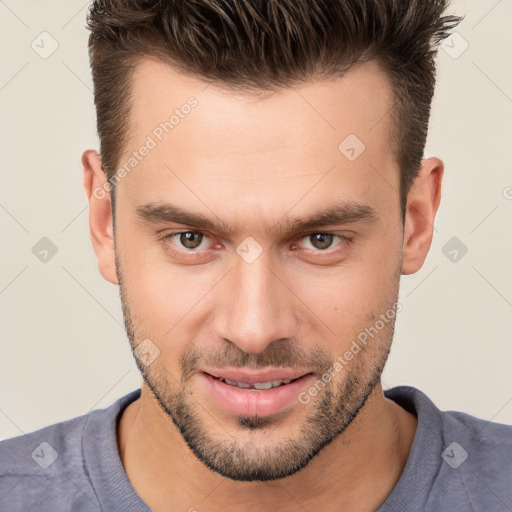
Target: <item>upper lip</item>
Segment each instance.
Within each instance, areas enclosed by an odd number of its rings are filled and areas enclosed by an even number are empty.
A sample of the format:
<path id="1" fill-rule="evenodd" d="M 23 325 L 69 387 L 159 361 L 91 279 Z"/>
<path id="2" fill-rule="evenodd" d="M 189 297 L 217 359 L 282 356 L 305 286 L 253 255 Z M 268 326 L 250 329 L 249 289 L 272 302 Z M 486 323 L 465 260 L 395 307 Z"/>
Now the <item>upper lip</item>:
<path id="1" fill-rule="evenodd" d="M 222 378 L 237 382 L 249 383 L 250 384 L 281 380 L 296 379 L 312 372 L 305 369 L 296 369 L 276 368 L 265 370 L 252 371 L 241 369 L 217 368 L 202 368 L 201 371 L 217 378 Z"/>

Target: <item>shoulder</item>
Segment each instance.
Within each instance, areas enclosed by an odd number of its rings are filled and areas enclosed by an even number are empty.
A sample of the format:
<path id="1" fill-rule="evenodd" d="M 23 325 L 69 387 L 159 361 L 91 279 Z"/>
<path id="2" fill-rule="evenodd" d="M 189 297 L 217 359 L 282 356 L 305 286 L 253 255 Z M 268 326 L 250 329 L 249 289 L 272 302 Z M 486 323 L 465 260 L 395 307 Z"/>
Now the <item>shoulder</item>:
<path id="1" fill-rule="evenodd" d="M 417 509 L 440 512 L 446 510 L 478 510 L 495 511 L 506 510 L 512 503 L 512 426 L 479 418 L 464 412 L 440 410 L 427 395 L 415 388 L 408 386 L 400 386 L 385 392 L 386 397 L 391 399 L 418 417 L 418 426 L 413 446 L 406 469 L 407 492 L 413 492 L 412 483 L 422 481 L 423 487 L 428 489 L 418 500 L 421 506 Z M 400 493 L 401 499 L 405 495 Z"/>
<path id="2" fill-rule="evenodd" d="M 496 456 L 495 461 L 501 459 L 512 465 L 512 429 L 512 425 L 504 424 L 483 419 L 463 412 L 455 411 L 446 411 L 441 413 L 446 433 L 453 433 L 457 437 L 466 442 L 468 447 L 472 450 L 474 455 L 479 455 L 484 456 L 491 453 Z"/>
<path id="3" fill-rule="evenodd" d="M 51 425 L 36 431 L 0 442 L 0 499 L 1 509 L 9 512 L 19 510 L 67 510 L 67 506 L 87 510 L 97 510 L 92 489 L 88 488 L 83 470 L 82 439 L 84 428 L 92 413 Z"/>
<path id="4" fill-rule="evenodd" d="M 441 412 L 445 445 L 441 455 L 447 471 L 456 476 L 474 510 L 505 510 L 512 506 L 512 426 L 482 419 L 463 412 L 453 411 Z"/>
<path id="5" fill-rule="evenodd" d="M 78 417 L 51 425 L 30 433 L 5 440 L 0 442 L 0 511 L 7 512 L 33 510 L 46 511 L 67 510 L 94 511 L 100 510 L 100 505 L 90 478 L 86 459 L 95 457 L 93 444 L 104 445 L 102 438 L 115 439 L 114 425 L 117 413 L 124 402 L 138 395 L 134 392 L 116 401 L 105 409 L 97 409 Z M 95 444 L 89 441 L 94 438 Z"/>
<path id="6" fill-rule="evenodd" d="M 462 411 L 441 411 L 425 393 L 411 386 L 398 386 L 385 392 L 386 396 L 417 416 L 421 416 L 423 421 L 441 430 L 447 441 L 453 435 L 453 441 L 465 442 L 475 454 L 484 455 L 490 451 L 501 452 L 505 455 L 510 455 L 512 448 L 512 425 L 504 424 L 480 418 Z M 512 464 L 512 459 L 506 461 Z"/>
<path id="7" fill-rule="evenodd" d="M 32 475 L 41 475 L 41 469 L 50 469 L 50 471 L 42 474 L 46 475 L 52 472 L 51 468 L 59 456 L 59 452 L 63 451 L 75 457 L 79 455 L 80 451 L 77 441 L 81 436 L 89 415 L 84 415 L 75 418 L 48 426 L 33 432 L 8 439 L 0 442 L 0 476 L 21 474 Z"/>

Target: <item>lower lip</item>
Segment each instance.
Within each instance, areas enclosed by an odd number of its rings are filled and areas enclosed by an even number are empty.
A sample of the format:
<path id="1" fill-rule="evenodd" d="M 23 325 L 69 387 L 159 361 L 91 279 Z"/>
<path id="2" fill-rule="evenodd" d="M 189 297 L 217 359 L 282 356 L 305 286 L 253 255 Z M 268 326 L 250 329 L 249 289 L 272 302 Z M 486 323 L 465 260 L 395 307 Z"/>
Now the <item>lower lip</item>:
<path id="1" fill-rule="evenodd" d="M 257 416 L 262 417 L 278 413 L 285 408 L 290 405 L 298 402 L 298 395 L 303 389 L 311 384 L 315 377 L 311 374 L 305 375 L 287 384 L 265 390 L 246 389 L 230 385 L 204 372 L 199 372 L 198 375 L 205 384 L 216 402 L 224 409 L 231 414 L 240 415 L 251 417 Z"/>

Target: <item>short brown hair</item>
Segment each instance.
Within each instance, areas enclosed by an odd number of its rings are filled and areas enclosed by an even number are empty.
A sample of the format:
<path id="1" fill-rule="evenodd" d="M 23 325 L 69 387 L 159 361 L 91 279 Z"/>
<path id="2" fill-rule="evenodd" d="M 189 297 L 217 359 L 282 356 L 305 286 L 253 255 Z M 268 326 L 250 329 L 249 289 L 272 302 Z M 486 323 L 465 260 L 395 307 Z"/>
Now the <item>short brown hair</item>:
<path id="1" fill-rule="evenodd" d="M 416 176 L 423 156 L 436 77 L 434 60 L 439 44 L 463 18 L 444 14 L 447 3 L 441 0 L 96 0 L 87 15 L 87 26 L 90 30 L 89 53 L 93 80 L 100 150 L 107 179 L 112 179 L 128 140 L 130 125 L 130 97 L 132 72 L 141 57 L 152 57 L 169 64 L 182 73 L 235 91 L 248 93 L 269 92 L 314 80 L 333 77 L 347 71 L 354 65 L 375 59 L 387 74 L 394 92 L 390 139 L 400 171 L 400 200 L 403 218 L 410 187 Z"/>

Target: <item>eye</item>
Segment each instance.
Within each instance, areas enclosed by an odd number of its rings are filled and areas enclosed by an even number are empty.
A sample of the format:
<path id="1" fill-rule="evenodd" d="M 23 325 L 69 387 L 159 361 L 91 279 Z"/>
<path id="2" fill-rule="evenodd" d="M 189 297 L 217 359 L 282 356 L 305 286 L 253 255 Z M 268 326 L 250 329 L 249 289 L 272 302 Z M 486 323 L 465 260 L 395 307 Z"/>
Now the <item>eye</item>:
<path id="1" fill-rule="evenodd" d="M 203 233 L 191 231 L 187 231 L 183 232 L 179 232 L 170 234 L 165 237 L 168 241 L 172 242 L 177 239 L 178 248 L 183 248 L 191 250 L 197 250 L 206 248 L 200 246 L 208 237 L 203 234 Z M 181 247 L 178 246 L 181 245 Z"/>
<path id="2" fill-rule="evenodd" d="M 319 252 L 323 251 L 332 247 L 335 239 L 339 239 L 340 243 L 334 245 L 334 247 L 343 243 L 349 243 L 350 239 L 347 237 L 330 233 L 311 233 L 301 239 L 301 241 L 304 240 L 309 244 L 309 247 L 306 245 L 305 249 L 316 249 L 321 250 Z"/>

